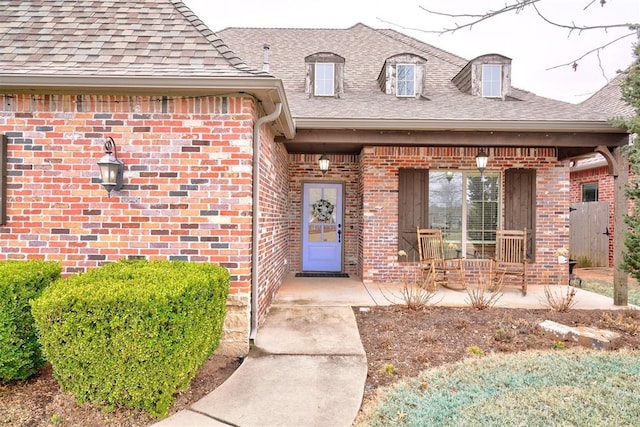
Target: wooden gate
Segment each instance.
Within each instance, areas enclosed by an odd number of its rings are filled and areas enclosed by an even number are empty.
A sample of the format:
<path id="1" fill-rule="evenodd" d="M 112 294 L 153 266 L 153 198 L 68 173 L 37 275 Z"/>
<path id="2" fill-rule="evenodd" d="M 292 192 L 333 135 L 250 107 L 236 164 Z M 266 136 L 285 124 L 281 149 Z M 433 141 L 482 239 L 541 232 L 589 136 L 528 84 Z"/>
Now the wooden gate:
<path id="1" fill-rule="evenodd" d="M 571 204 L 570 215 L 570 253 L 572 258 L 576 260 L 581 264 L 586 263 L 598 267 L 608 267 L 608 261 L 609 231 L 608 225 L 609 219 L 609 209 L 608 202 L 583 202 Z"/>

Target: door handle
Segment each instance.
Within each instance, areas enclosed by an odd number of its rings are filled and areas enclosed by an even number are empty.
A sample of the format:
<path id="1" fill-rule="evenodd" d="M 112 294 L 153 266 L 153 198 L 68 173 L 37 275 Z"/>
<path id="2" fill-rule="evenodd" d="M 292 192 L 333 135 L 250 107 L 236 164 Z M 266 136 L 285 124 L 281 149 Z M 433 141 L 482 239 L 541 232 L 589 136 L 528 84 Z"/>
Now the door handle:
<path id="1" fill-rule="evenodd" d="M 601 233 L 604 235 L 609 236 L 610 234 L 608 227 L 606 227 L 606 229 L 604 233 Z"/>
<path id="2" fill-rule="evenodd" d="M 338 224 L 338 228 L 337 232 L 338 238 L 338 243 L 341 243 L 341 232 L 342 234 L 341 228 L 341 224 Z"/>

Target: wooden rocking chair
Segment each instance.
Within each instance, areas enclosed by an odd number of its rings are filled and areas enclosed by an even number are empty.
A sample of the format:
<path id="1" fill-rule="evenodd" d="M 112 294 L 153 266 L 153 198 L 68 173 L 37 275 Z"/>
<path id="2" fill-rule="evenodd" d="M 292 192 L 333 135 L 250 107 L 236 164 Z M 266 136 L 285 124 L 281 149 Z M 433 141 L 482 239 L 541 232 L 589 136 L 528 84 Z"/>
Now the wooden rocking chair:
<path id="1" fill-rule="evenodd" d="M 423 229 L 417 228 L 417 236 L 421 270 L 428 280 L 432 280 L 436 288 L 439 285 L 453 289 L 466 289 L 464 273 L 464 266 L 462 258 L 445 258 L 443 235 L 441 229 Z M 451 285 L 450 278 L 450 272 L 457 272 L 459 280 L 456 287 Z"/>
<path id="2" fill-rule="evenodd" d="M 496 249 L 495 256 L 490 262 L 490 277 L 493 290 L 503 286 L 505 277 L 508 276 L 518 278 L 521 284 L 522 295 L 526 295 L 527 291 L 526 274 L 526 266 L 528 261 L 526 255 L 527 231 L 525 227 L 523 230 L 496 230 Z"/>

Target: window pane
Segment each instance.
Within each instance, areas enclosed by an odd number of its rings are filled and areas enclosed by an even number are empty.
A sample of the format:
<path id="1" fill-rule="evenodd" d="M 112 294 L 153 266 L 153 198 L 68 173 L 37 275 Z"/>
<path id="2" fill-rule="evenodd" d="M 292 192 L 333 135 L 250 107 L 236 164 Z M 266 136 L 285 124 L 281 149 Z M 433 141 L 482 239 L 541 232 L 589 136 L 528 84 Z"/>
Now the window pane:
<path id="1" fill-rule="evenodd" d="M 397 96 L 415 96 L 415 66 L 411 64 L 407 65 L 397 65 Z"/>
<path id="2" fill-rule="evenodd" d="M 309 190 L 308 221 L 308 231 L 307 240 L 310 242 L 333 242 L 337 241 L 337 219 L 336 217 L 337 213 L 335 208 L 337 201 L 337 190 L 333 188 L 312 188 Z"/>
<path id="3" fill-rule="evenodd" d="M 495 250 L 495 231 L 497 230 L 499 221 L 499 206 L 500 180 L 498 174 L 485 173 L 483 177 L 477 172 L 468 172 L 466 181 L 467 187 L 466 191 L 467 209 L 467 227 L 466 231 L 467 243 L 467 253 L 471 256 L 484 259 L 493 257 Z"/>
<path id="4" fill-rule="evenodd" d="M 334 96 L 334 63 L 315 63 L 314 88 L 314 95 L 319 96 Z"/>
<path id="5" fill-rule="evenodd" d="M 431 171 L 429 172 L 428 217 L 428 228 L 442 228 L 445 242 L 445 252 L 447 257 L 459 257 L 485 259 L 493 257 L 495 251 L 495 237 L 500 221 L 499 215 L 500 211 L 501 177 L 500 173 L 485 172 L 483 178 L 478 171 Z"/>
<path id="6" fill-rule="evenodd" d="M 587 202 L 598 201 L 598 182 L 594 183 L 587 183 L 582 185 L 582 202 Z"/>
<path id="7" fill-rule="evenodd" d="M 482 69 L 482 97 L 501 97 L 501 91 L 502 81 L 501 83 L 502 66 L 494 64 L 483 64 Z"/>
<path id="8" fill-rule="evenodd" d="M 459 257 L 462 253 L 462 204 L 463 200 L 462 193 L 462 173 L 450 171 L 431 171 L 429 175 L 429 228 L 439 228 L 443 230 L 443 236 L 445 243 L 445 253 L 448 258 Z"/>

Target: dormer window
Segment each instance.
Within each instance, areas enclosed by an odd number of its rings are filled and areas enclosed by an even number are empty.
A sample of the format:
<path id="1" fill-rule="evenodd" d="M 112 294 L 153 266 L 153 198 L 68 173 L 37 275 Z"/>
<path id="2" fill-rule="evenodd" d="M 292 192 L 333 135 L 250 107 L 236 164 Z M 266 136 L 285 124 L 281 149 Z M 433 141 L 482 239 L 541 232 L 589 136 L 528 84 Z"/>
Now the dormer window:
<path id="1" fill-rule="evenodd" d="M 335 80 L 334 75 L 334 63 L 316 63 L 315 68 L 314 77 L 315 75 L 314 84 L 314 96 L 334 96 L 334 84 Z"/>
<path id="2" fill-rule="evenodd" d="M 396 93 L 398 97 L 415 97 L 415 64 L 397 64 L 397 75 L 396 82 L 397 86 Z"/>
<path id="3" fill-rule="evenodd" d="M 328 52 L 319 52 L 305 58 L 306 69 L 305 92 L 311 96 L 320 97 L 334 97 L 339 98 L 344 91 L 344 87 L 343 80 L 345 59 L 338 55 Z"/>
<path id="4" fill-rule="evenodd" d="M 486 54 L 478 57 L 472 60 L 464 66 L 452 80 L 456 87 L 462 92 L 474 96 L 492 99 L 512 100 L 511 91 L 511 59 L 507 57 L 497 54 Z"/>
<path id="5" fill-rule="evenodd" d="M 498 98 L 502 97 L 502 65 L 498 64 L 482 64 L 482 97 L 489 97 Z"/>
<path id="6" fill-rule="evenodd" d="M 404 53 L 388 57 L 378 77 L 378 83 L 381 90 L 387 94 L 403 98 L 418 98 L 423 93 L 424 81 L 427 59 L 410 53 Z"/>

